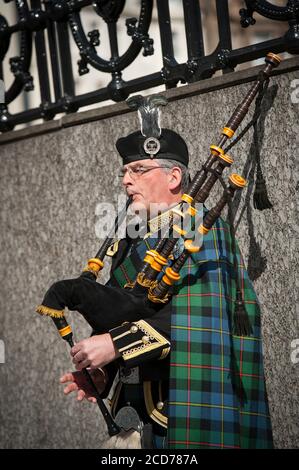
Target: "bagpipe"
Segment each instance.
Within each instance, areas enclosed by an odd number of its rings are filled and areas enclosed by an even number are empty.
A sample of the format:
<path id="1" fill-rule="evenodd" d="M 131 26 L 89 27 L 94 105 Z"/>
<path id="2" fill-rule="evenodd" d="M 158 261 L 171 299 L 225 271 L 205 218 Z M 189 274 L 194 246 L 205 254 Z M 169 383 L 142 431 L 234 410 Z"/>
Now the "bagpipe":
<path id="1" fill-rule="evenodd" d="M 122 213 L 115 220 L 114 226 L 94 258 L 89 259 L 86 267 L 78 278 L 59 281 L 53 284 L 46 293 L 42 303 L 37 308 L 38 313 L 52 318 L 62 338 L 73 347 L 72 331 L 65 318 L 65 308 L 81 313 L 90 326 L 98 333 L 106 332 L 126 321 L 136 321 L 153 316 L 162 305 L 170 301 L 174 284 L 180 280 L 180 270 L 190 255 L 200 251 L 206 234 L 210 231 L 226 206 L 230 208 L 235 193 L 245 187 L 247 180 L 234 172 L 229 178 L 228 183 L 224 182 L 222 175 L 225 169 L 230 168 L 234 161 L 226 152 L 242 137 L 249 127 L 248 125 L 229 147 L 225 148 L 227 141 L 232 139 L 248 112 L 250 107 L 257 95 L 260 103 L 268 83 L 271 72 L 281 61 L 278 55 L 269 52 L 265 60 L 266 65 L 242 101 L 237 107 L 223 129 L 217 145 L 211 145 L 209 157 L 192 179 L 178 206 L 171 211 L 171 218 L 165 235 L 163 232 L 154 249 L 147 251 L 141 269 L 136 278 L 135 282 L 124 289 L 102 285 L 96 280 L 104 265 L 104 259 L 108 248 L 112 243 L 119 224 L 124 220 L 128 208 L 131 202 L 130 197 Z M 239 335 L 250 335 L 251 329 L 242 298 L 240 286 L 236 275 L 235 324 L 235 332 Z M 106 422 L 110 436 L 117 434 L 120 430 L 111 417 L 93 383 L 88 371 L 84 368 L 83 372 L 94 390 L 97 401 Z M 223 187 L 223 192 L 217 203 L 201 217 L 196 204 L 205 204 L 217 180 Z M 178 257 L 171 262 L 169 261 L 179 239 L 183 242 L 183 249 Z M 138 100 L 134 97 L 127 101 L 131 108 L 136 109 Z M 118 312 L 117 319 L 112 318 L 114 310 Z M 235 255 L 235 269 L 237 263 Z M 257 118 L 256 112 L 253 119 Z"/>

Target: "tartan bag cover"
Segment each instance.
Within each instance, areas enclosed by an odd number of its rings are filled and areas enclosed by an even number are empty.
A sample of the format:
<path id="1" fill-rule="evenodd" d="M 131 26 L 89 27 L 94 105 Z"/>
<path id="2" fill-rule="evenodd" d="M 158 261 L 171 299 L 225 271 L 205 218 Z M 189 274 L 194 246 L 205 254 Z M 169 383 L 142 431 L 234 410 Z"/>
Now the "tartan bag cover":
<path id="1" fill-rule="evenodd" d="M 234 314 L 234 302 L 236 289 L 230 233 L 228 224 L 219 218 L 211 231 L 205 236 L 201 251 L 190 256 L 180 272 L 181 278 L 172 297 L 170 380 L 168 419 L 168 447 L 176 449 L 231 448 L 272 448 L 272 432 L 264 379 L 260 316 L 260 310 L 257 298 L 246 270 L 240 252 L 237 246 L 238 267 L 245 307 L 254 333 L 249 337 L 238 337 L 233 334 Z M 132 252 L 112 274 L 110 283 L 123 287 L 126 283 L 135 279 L 147 250 L 155 246 L 157 238 L 151 237 L 140 242 Z"/>

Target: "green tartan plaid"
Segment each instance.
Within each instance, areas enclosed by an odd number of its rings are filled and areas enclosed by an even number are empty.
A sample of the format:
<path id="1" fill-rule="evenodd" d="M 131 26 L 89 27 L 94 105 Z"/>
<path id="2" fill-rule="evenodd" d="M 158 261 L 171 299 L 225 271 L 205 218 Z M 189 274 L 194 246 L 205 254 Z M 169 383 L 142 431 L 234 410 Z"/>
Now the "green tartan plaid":
<path id="1" fill-rule="evenodd" d="M 180 449 L 224 448 L 269 448 L 273 447 L 271 426 L 264 377 L 259 305 L 238 248 L 237 247 L 238 266 L 244 302 L 253 331 L 251 337 L 238 337 L 233 334 L 234 316 L 234 303 L 236 288 L 231 239 L 228 225 L 220 218 L 211 231 L 204 238 L 203 246 L 200 252 L 189 257 L 181 271 L 181 277 L 172 298 L 171 337 L 171 357 L 168 420 L 168 447 Z M 127 282 L 135 279 L 147 249 L 155 246 L 157 238 L 149 238 L 138 244 L 136 248 L 114 272 L 111 279 L 112 284 L 122 286 Z"/>

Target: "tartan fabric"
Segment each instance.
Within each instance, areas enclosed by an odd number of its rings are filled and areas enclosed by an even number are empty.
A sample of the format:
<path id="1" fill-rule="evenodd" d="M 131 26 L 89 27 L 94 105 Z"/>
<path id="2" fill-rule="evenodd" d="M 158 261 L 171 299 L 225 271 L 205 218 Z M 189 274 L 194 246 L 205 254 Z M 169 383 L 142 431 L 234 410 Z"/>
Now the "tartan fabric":
<path id="1" fill-rule="evenodd" d="M 177 285 L 172 299 L 170 381 L 168 416 L 168 447 L 180 449 L 224 448 L 272 448 L 272 434 L 264 378 L 259 305 L 240 253 L 237 248 L 238 266 L 243 296 L 246 308 L 253 330 L 253 335 L 249 337 L 238 337 L 233 334 L 233 309 L 236 288 L 229 226 L 220 218 L 211 231 L 204 238 L 204 243 L 201 251 L 189 257 L 181 271 L 181 280 Z M 112 275 L 111 282 L 121 286 L 135 279 L 146 250 L 155 245 L 157 238 L 150 238 L 141 242 Z"/>
<path id="2" fill-rule="evenodd" d="M 157 242 L 157 238 L 152 237 L 143 240 L 137 244 L 130 254 L 118 268 L 112 272 L 109 280 L 108 284 L 112 286 L 117 286 L 124 287 L 125 283 L 134 282 L 140 269 L 145 255 L 147 250 L 154 248 Z"/>

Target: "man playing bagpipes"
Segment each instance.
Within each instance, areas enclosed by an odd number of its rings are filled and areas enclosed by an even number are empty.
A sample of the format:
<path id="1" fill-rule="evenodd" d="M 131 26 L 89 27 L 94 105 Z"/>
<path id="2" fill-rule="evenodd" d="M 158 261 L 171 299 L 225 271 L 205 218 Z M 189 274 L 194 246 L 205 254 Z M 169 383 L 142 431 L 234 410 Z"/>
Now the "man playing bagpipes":
<path id="1" fill-rule="evenodd" d="M 242 177 L 233 174 L 219 202 L 210 210 L 203 208 L 203 222 L 197 227 L 198 216 L 196 203 L 204 204 L 212 187 L 233 160 L 222 149 L 226 140 L 233 136 L 260 87 L 259 82 L 250 91 L 224 129 L 219 145 L 212 145 L 209 159 L 190 184 L 188 169 L 189 159 L 187 145 L 180 135 L 170 130 L 160 128 L 158 107 L 166 103 L 163 97 L 144 99 L 134 96 L 128 104 L 138 111 L 142 121 L 141 130 L 119 139 L 116 146 L 123 161 L 122 178 L 124 188 L 131 201 L 131 210 L 144 210 L 147 215 L 162 203 L 169 208 L 145 222 L 145 234 L 134 239 L 128 227 L 126 237 L 113 243 L 105 253 L 112 257 L 111 277 L 105 287 L 94 280 L 102 264 L 100 257 L 90 260 L 86 270 L 78 279 L 59 281 L 50 288 L 38 310 L 40 314 L 62 317 L 64 308 L 79 311 L 93 328 L 93 335 L 72 347 L 71 354 L 78 373 L 65 373 L 60 380 L 66 384 L 65 395 L 77 390 L 78 400 L 98 401 L 80 371 L 89 368 L 103 396 L 107 398 L 117 429 L 109 435 L 138 433 L 144 448 L 271 448 L 273 444 L 270 418 L 265 387 L 261 334 L 260 307 L 230 226 L 219 216 L 222 209 L 245 183 Z M 177 222 L 188 219 L 202 236 L 202 243 L 193 240 L 185 226 L 179 226 Z M 280 62 L 276 55 L 268 54 L 265 76 Z"/>

